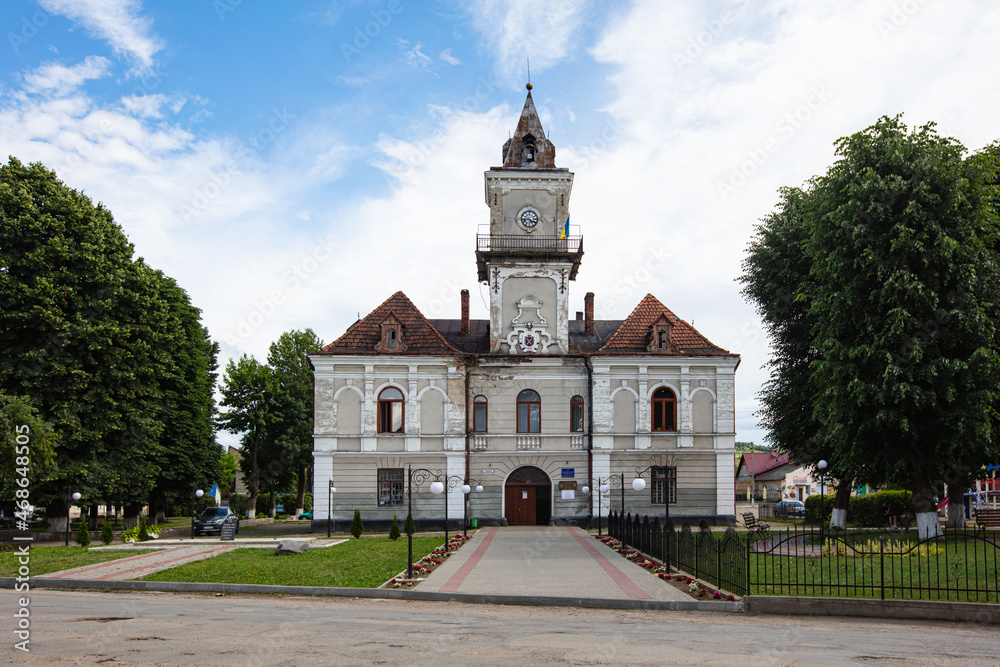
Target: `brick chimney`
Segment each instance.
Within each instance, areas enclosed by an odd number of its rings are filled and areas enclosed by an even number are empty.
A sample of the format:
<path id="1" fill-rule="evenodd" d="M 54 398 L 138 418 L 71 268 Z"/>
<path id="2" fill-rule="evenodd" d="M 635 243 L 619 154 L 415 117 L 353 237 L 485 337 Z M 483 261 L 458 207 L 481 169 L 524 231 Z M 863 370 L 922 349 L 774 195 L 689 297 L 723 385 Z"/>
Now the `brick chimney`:
<path id="1" fill-rule="evenodd" d="M 466 288 L 460 291 L 461 297 L 461 335 L 467 335 L 470 333 L 470 309 L 469 292 Z"/>
<path id="2" fill-rule="evenodd" d="M 583 311 L 576 311 L 576 316 L 575 320 L 582 321 L 584 316 Z"/>
<path id="3" fill-rule="evenodd" d="M 585 335 L 590 336 L 594 334 L 594 292 L 588 292 L 585 296 Z"/>

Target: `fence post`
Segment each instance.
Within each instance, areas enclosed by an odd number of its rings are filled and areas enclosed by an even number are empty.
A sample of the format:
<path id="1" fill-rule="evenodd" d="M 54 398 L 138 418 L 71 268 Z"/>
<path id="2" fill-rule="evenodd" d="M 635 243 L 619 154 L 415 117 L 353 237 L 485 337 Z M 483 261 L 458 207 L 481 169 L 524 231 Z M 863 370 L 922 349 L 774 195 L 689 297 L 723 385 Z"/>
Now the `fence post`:
<path id="1" fill-rule="evenodd" d="M 717 563 L 716 584 L 717 587 L 721 588 L 722 576 L 722 547 L 720 542 L 714 540 L 713 536 L 713 542 L 715 542 Z"/>
<path id="2" fill-rule="evenodd" d="M 885 537 L 881 535 L 879 539 L 880 545 L 880 579 L 881 599 L 885 601 L 884 563 L 884 553 Z"/>

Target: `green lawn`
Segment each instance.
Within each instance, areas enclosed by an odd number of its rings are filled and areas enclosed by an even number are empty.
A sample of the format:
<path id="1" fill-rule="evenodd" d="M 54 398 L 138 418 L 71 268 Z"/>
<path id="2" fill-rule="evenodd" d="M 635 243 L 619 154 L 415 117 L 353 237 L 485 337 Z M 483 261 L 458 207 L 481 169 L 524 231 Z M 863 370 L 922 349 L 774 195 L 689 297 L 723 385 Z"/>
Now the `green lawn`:
<path id="1" fill-rule="evenodd" d="M 88 551 L 85 547 L 32 546 L 29 551 L 30 577 L 36 577 L 67 569 L 111 561 L 139 554 L 147 551 Z M 16 577 L 20 566 L 19 558 L 21 554 L 15 550 L 0 553 L 0 576 Z"/>
<path id="2" fill-rule="evenodd" d="M 275 585 L 375 588 L 405 569 L 407 565 L 407 541 L 405 536 L 396 541 L 381 537 L 354 539 L 328 548 L 313 548 L 300 555 L 276 556 L 273 549 L 241 548 L 204 560 L 183 565 L 146 576 L 145 581 L 184 582 L 204 582 Z M 413 540 L 414 563 L 444 542 L 443 536 L 415 536 Z"/>

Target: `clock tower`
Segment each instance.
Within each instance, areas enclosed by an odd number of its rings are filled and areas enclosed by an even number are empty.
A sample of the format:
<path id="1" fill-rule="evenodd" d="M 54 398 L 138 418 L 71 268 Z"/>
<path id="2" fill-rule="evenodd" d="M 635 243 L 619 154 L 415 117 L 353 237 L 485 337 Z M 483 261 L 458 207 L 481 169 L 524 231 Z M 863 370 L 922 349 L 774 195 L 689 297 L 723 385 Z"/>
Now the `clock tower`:
<path id="1" fill-rule="evenodd" d="M 568 282 L 575 279 L 583 253 L 582 235 L 572 233 L 569 224 L 569 207 L 574 175 L 566 169 L 555 167 L 555 149 L 544 133 L 533 102 L 530 82 L 527 95 L 514 135 L 502 147 L 503 164 L 485 172 L 485 195 L 490 212 L 489 233 L 477 235 L 477 264 L 479 281 L 487 284 L 490 291 L 490 352 L 519 355 L 568 353 L 569 334 Z"/>

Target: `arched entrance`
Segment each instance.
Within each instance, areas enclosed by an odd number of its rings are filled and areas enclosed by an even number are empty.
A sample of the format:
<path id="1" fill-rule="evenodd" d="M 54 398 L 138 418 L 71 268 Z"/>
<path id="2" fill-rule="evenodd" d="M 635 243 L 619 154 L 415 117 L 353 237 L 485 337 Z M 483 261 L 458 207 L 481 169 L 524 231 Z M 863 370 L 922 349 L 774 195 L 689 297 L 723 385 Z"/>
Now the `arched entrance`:
<path id="1" fill-rule="evenodd" d="M 539 467 L 525 466 L 515 470 L 508 478 L 505 485 L 505 516 L 509 525 L 548 525 L 551 515 L 551 480 Z"/>

